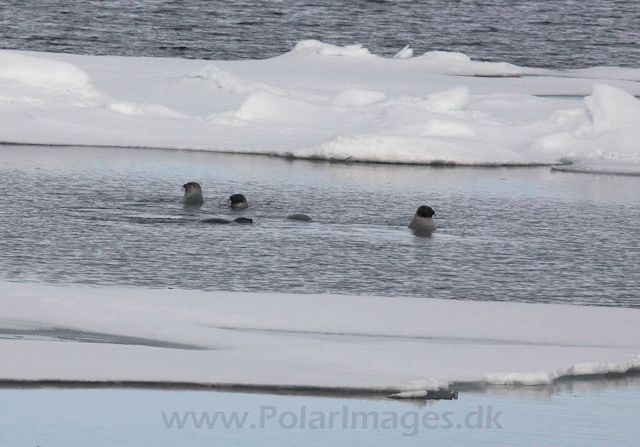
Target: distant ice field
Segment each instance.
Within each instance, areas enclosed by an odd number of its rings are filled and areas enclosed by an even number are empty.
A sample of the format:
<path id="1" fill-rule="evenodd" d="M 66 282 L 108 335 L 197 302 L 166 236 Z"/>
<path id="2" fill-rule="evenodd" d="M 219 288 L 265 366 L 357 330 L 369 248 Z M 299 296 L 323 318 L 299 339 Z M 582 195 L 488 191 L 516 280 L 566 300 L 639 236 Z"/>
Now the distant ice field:
<path id="1" fill-rule="evenodd" d="M 640 273 L 637 223 L 640 219 L 639 177 L 552 172 L 549 167 L 493 168 L 330 163 L 325 161 L 288 160 L 274 157 L 142 149 L 0 146 L 0 193 L 4 198 L 0 213 L 0 278 L 10 281 L 232 291 L 348 294 L 639 307 Z M 434 207 L 438 229 L 431 237 L 415 235 L 406 227 L 418 206 L 424 204 Z M 202 185 L 206 203 L 199 210 L 186 210 L 179 202 L 182 183 L 196 180 Z M 252 225 L 207 225 L 198 221 L 212 216 L 230 219 L 241 216 L 255 219 Z M 226 200 L 233 193 L 246 194 L 250 207 L 245 210 L 230 210 Z M 315 221 L 301 222 L 284 219 L 291 213 L 308 213 Z"/>

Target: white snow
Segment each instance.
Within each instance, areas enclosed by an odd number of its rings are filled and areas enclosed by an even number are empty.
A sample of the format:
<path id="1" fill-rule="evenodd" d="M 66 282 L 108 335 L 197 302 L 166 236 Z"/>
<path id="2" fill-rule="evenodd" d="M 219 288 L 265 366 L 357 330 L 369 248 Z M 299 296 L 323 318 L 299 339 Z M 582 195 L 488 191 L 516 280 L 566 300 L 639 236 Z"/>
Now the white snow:
<path id="1" fill-rule="evenodd" d="M 582 70 L 557 71 L 522 68 L 504 63 L 474 61 L 464 54 L 433 51 L 415 57 L 407 46 L 393 58 L 378 57 L 359 45 L 342 47 L 315 41 L 301 41 L 287 54 L 266 60 L 236 61 L 208 61 L 150 58 L 102 57 L 10 51 L 0 51 L 0 142 L 167 148 L 267 154 L 303 158 L 333 158 L 392 163 L 515 165 L 539 164 L 558 165 L 561 171 L 640 174 L 640 101 L 633 95 L 640 95 L 640 69 L 601 67 Z"/>
<path id="2" fill-rule="evenodd" d="M 481 382 L 501 384 L 546 384 L 562 376 L 597 374 L 640 369 L 640 310 L 631 309 L 423 299 L 316 295 L 265 294 L 112 288 L 66 287 L 0 282 L 0 334 L 14 328 L 34 331 L 33 337 L 0 336 L 0 379 L 91 381 L 144 381 L 296 387 L 300 386 L 408 391 L 414 392 L 443 387 L 452 382 Z M 66 342 L 36 335 L 38 330 L 58 328 L 200 346 L 201 351 L 121 344 Z"/>
<path id="3" fill-rule="evenodd" d="M 640 101 L 631 95 L 624 91 L 604 84 L 596 84 L 593 88 L 593 94 L 585 99 L 586 106 L 591 115 L 594 131 L 598 134 L 602 134 L 619 130 L 623 130 L 627 129 L 639 131 L 638 126 L 640 122 Z"/>
<path id="4" fill-rule="evenodd" d="M 121 102 L 116 102 L 106 103 L 105 107 L 109 109 L 125 115 L 132 116 L 148 114 L 162 116 L 177 118 L 181 118 L 185 116 L 166 107 L 161 105 L 151 104 L 138 104 L 131 102 L 123 101 Z"/>
<path id="5" fill-rule="evenodd" d="M 358 57 L 369 57 L 374 56 L 365 48 L 359 44 L 350 45 L 343 47 L 325 43 L 315 40 L 305 40 L 297 43 L 291 52 L 304 53 L 325 56 L 335 56 Z"/>
<path id="6" fill-rule="evenodd" d="M 439 113 L 452 112 L 464 109 L 470 103 L 468 87 L 460 86 L 446 91 L 429 94 L 425 102 L 421 103 L 425 109 Z"/>
<path id="7" fill-rule="evenodd" d="M 265 90 L 260 89 L 253 92 L 247 97 L 239 108 L 234 112 L 233 116 L 245 121 L 274 121 L 287 124 L 300 123 L 301 126 L 319 119 L 323 119 L 328 112 L 326 110 L 306 101 L 283 96 L 277 95 Z"/>
<path id="8" fill-rule="evenodd" d="M 17 81 L 38 88 L 56 91 L 64 91 L 77 90 L 86 86 L 89 82 L 89 76 L 82 70 L 73 65 L 63 62 L 54 61 L 41 58 L 28 56 L 15 52 L 3 51 L 2 54 L 0 68 L 0 79 Z"/>
<path id="9" fill-rule="evenodd" d="M 417 58 L 424 66 L 436 72 L 450 75 L 465 76 L 509 77 L 520 77 L 523 73 L 522 69 L 511 64 L 505 63 L 477 62 L 470 59 L 470 57 L 462 53 L 438 51 L 430 51 Z"/>
<path id="10" fill-rule="evenodd" d="M 265 90 L 280 96 L 286 96 L 287 92 L 285 90 L 273 87 L 268 85 L 245 80 L 226 72 L 221 71 L 213 64 L 209 64 L 193 72 L 186 75 L 182 81 L 186 84 L 193 84 L 197 87 L 210 88 L 214 88 L 229 92 L 238 94 L 249 93 L 258 89 Z"/>
<path id="11" fill-rule="evenodd" d="M 382 92 L 354 89 L 350 89 L 339 92 L 336 96 L 331 99 L 331 104 L 335 105 L 348 107 L 353 106 L 367 106 L 385 100 L 387 96 Z"/>

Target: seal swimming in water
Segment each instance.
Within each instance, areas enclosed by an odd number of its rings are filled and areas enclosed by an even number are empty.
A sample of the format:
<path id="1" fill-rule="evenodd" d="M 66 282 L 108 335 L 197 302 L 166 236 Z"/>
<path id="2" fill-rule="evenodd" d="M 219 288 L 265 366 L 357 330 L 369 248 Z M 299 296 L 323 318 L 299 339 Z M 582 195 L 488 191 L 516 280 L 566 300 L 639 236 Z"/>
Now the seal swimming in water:
<path id="1" fill-rule="evenodd" d="M 423 205 L 418 208 L 413 218 L 407 227 L 414 230 L 423 231 L 436 231 L 436 226 L 432 218 L 435 214 L 434 210 L 431 207 Z"/>
<path id="2" fill-rule="evenodd" d="M 239 209 L 243 209 L 248 207 L 248 203 L 245 196 L 242 194 L 234 194 L 230 196 L 229 200 L 231 208 Z"/>
<path id="3" fill-rule="evenodd" d="M 299 213 L 295 214 L 292 214 L 287 216 L 286 218 L 291 220 L 308 221 L 313 221 L 313 219 L 309 216 L 305 214 Z"/>
<path id="4" fill-rule="evenodd" d="M 204 202 L 201 187 L 197 182 L 189 182 L 183 185 L 184 193 L 181 202 L 188 206 L 201 206 Z"/>
<path id="5" fill-rule="evenodd" d="M 229 224 L 233 222 L 239 223 L 242 224 L 249 224 L 253 223 L 253 219 L 250 218 L 240 217 L 233 220 L 233 221 L 221 218 L 209 218 L 201 220 L 201 222 L 205 223 L 222 224 Z"/>

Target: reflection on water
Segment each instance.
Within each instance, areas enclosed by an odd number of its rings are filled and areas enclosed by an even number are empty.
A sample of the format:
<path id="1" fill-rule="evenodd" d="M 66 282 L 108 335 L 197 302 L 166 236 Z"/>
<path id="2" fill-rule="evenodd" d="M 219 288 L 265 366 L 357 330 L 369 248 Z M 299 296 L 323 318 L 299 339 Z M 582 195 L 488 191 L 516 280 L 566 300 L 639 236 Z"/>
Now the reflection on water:
<path id="1" fill-rule="evenodd" d="M 362 294 L 463 299 L 569 303 L 638 307 L 640 239 L 636 236 L 640 213 L 639 178 L 552 173 L 546 168 L 465 168 L 344 164 L 286 160 L 266 157 L 152 150 L 2 146 L 0 150 L 0 192 L 4 200 L 0 212 L 0 278 L 7 280 L 237 291 Z M 438 229 L 431 237 L 418 237 L 405 227 L 421 203 L 434 207 Z M 190 180 L 202 184 L 206 202 L 201 209 L 185 209 L 179 204 L 180 186 Z M 209 217 L 235 218 L 241 216 L 254 218 L 253 225 L 205 225 L 198 220 Z M 246 210 L 230 210 L 225 200 L 233 193 L 245 193 L 251 206 Z M 290 221 L 285 216 L 299 212 L 310 214 L 315 222 Z"/>
<path id="2" fill-rule="evenodd" d="M 152 445 L 158 447 L 183 445 L 196 446 L 226 445 L 269 446 L 360 446 L 383 445 L 414 446 L 418 445 L 547 446 L 589 446 L 636 445 L 640 433 L 636 420 L 640 412 L 640 382 L 630 376 L 626 382 L 601 380 L 601 388 L 576 385 L 559 388 L 558 392 L 540 399 L 533 395 L 498 393 L 463 392 L 456 401 L 407 402 L 388 400 L 369 400 L 341 397 L 325 397 L 185 391 L 114 389 L 0 389 L 0 429 L 4 443 L 16 447 L 40 445 L 75 446 Z"/>
<path id="3" fill-rule="evenodd" d="M 565 395 L 580 396 L 591 393 L 599 393 L 607 391 L 631 389 L 640 390 L 640 371 L 621 374 L 611 374 L 600 376 L 588 376 L 576 377 L 568 376 L 557 379 L 550 385 L 542 385 L 530 386 L 522 385 L 510 386 L 488 385 L 477 383 L 456 384 L 454 388 L 463 393 L 475 393 L 499 396 L 507 396 L 534 399 L 548 399 L 556 396 Z"/>

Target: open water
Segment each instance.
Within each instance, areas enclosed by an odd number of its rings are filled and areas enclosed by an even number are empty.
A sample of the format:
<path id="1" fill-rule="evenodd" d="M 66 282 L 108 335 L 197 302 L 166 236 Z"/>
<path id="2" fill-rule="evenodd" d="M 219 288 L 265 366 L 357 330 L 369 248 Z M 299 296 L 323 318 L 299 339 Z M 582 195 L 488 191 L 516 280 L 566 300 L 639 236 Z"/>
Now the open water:
<path id="1" fill-rule="evenodd" d="M 640 239 L 637 232 L 640 219 L 640 177 L 614 176 L 552 172 L 548 167 L 514 168 L 447 167 L 334 163 L 290 160 L 275 157 L 141 149 L 2 146 L 0 150 L 0 279 L 13 281 L 263 292 L 324 293 L 640 307 Z M 415 234 L 406 227 L 419 205 L 433 206 L 438 230 L 432 234 Z M 180 202 L 182 184 L 195 180 L 202 185 L 206 202 L 201 208 L 187 209 Z M 220 225 L 202 223 L 201 219 L 250 217 L 255 223 Z M 245 210 L 231 210 L 227 199 L 233 193 L 245 193 L 250 207 Z M 314 222 L 287 221 L 290 213 L 309 213 Z"/>
<path id="2" fill-rule="evenodd" d="M 0 0 L 0 48 L 81 54 L 174 57 L 210 59 L 258 59 L 276 56 L 288 51 L 300 40 L 315 39 L 339 45 L 362 44 L 376 54 L 389 57 L 406 45 L 411 45 L 416 55 L 433 50 L 458 51 L 480 60 L 508 62 L 523 66 L 554 68 L 580 68 L 599 65 L 636 67 L 640 65 L 640 2 L 633 0 L 565 0 L 552 2 L 541 0 L 422 0 L 358 0 L 343 2 L 328 0 L 220 0 L 214 1 L 160 0 L 69 1 L 41 0 L 36 4 L 19 0 Z"/>

